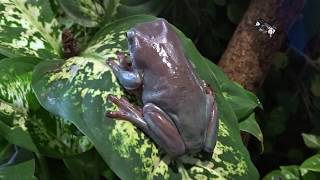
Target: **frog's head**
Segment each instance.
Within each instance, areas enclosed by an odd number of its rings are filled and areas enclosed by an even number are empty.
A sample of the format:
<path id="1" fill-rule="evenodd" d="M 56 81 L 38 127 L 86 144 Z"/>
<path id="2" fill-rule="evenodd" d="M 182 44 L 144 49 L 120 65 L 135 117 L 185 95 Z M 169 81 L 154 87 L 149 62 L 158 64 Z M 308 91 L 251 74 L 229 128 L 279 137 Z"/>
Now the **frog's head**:
<path id="1" fill-rule="evenodd" d="M 159 46 L 168 42 L 169 41 L 173 30 L 171 28 L 169 24 L 165 19 L 159 18 L 155 20 L 150 22 L 149 22 L 138 24 L 129 30 L 126 35 L 129 45 L 129 53 L 136 58 L 141 58 L 146 57 L 153 56 L 159 53 Z"/>

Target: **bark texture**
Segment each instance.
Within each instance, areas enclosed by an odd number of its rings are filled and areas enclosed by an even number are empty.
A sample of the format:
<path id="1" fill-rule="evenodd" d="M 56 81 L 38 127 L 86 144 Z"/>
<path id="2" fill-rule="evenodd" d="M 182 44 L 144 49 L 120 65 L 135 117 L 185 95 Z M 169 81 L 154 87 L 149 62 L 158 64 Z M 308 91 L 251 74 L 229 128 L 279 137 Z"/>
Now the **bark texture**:
<path id="1" fill-rule="evenodd" d="M 254 92 L 260 87 L 272 62 L 272 57 L 275 52 L 280 49 L 281 46 L 285 39 L 285 33 L 291 26 L 299 16 L 303 7 L 304 0 L 252 0 L 242 20 L 236 29 L 229 43 L 227 48 L 219 62 L 219 65 L 228 76 L 233 80 L 244 86 L 247 89 Z M 271 38 L 266 34 L 259 32 L 255 26 L 256 21 L 260 18 L 265 20 L 265 21 L 275 25 L 277 29 L 273 37 Z"/>
<path id="2" fill-rule="evenodd" d="M 227 75 L 231 79 L 237 82 L 243 86 L 248 90 L 254 92 L 261 86 L 270 66 L 272 63 L 273 54 L 280 49 L 284 41 L 285 41 L 286 33 L 291 27 L 300 14 L 303 8 L 304 0 L 251 0 L 250 4 L 240 23 L 236 29 L 228 45 L 228 46 L 219 62 L 219 65 Z M 259 32 L 255 26 L 255 24 L 258 19 L 262 19 L 275 25 L 277 29 L 273 37 L 271 38 L 266 34 Z M 244 144 L 247 145 L 251 136 L 247 133 L 243 132 L 241 134 Z"/>

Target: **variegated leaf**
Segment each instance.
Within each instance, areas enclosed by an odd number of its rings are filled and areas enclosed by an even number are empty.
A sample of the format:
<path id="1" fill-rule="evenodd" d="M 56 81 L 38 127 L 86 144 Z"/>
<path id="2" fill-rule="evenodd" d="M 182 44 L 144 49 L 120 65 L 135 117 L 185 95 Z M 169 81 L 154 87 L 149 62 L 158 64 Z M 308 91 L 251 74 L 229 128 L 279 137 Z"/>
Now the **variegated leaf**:
<path id="1" fill-rule="evenodd" d="M 168 0 L 151 0 L 143 1 L 129 2 L 125 0 L 103 0 L 103 6 L 96 0 L 67 0 L 69 1 L 62 0 L 58 0 L 60 5 L 67 15 L 73 19 L 77 23 L 84 26 L 89 27 L 95 27 L 100 24 L 107 23 L 115 19 L 132 15 L 141 14 L 147 14 L 158 15 L 161 11 L 167 4 Z"/>
<path id="2" fill-rule="evenodd" d="M 48 0 L 1 0 L 0 7 L 0 53 L 1 53 L 9 57 L 13 57 L 25 55 L 35 56 L 43 58 L 51 58 L 58 57 L 60 53 L 60 32 L 58 24 L 51 10 L 50 4 Z"/>
<path id="3" fill-rule="evenodd" d="M 30 150 L 51 156 L 62 157 L 81 153 L 88 150 L 92 147 L 86 136 L 78 135 L 79 134 L 76 129 L 70 122 L 65 122 L 61 119 L 59 119 L 42 108 L 35 97 L 31 88 L 31 83 L 32 71 L 36 63 L 41 60 L 34 58 L 25 58 L 19 57 L 17 58 L 10 58 L 0 61 L 0 135 L 7 139 L 11 143 L 21 146 Z"/>
<path id="4" fill-rule="evenodd" d="M 58 0 L 59 4 L 69 17 L 70 17 L 77 23 L 84 26 L 89 27 L 94 27 L 98 25 L 103 19 L 105 12 L 101 4 L 96 0 Z"/>
<path id="5" fill-rule="evenodd" d="M 223 97 L 215 75 L 217 67 L 201 56 L 190 40 L 177 30 L 177 32 L 181 39 L 187 56 L 191 60 L 200 76 L 215 89 L 218 104 L 220 124 L 218 135 L 218 141 L 212 158 L 207 160 L 201 160 L 197 157 L 185 156 L 174 163 L 166 156 L 160 156 L 160 151 L 151 139 L 130 123 L 125 121 L 115 121 L 105 117 L 105 112 L 117 108 L 106 100 L 107 94 L 113 94 L 119 97 L 125 95 L 105 61 L 108 57 L 115 57 L 117 51 L 127 51 L 127 44 L 125 36 L 125 32 L 137 23 L 154 20 L 153 16 L 132 16 L 115 22 L 106 26 L 98 32 L 82 55 L 82 57 L 75 57 L 65 61 L 55 62 L 49 61 L 40 63 L 36 68 L 33 78 L 33 88 L 41 104 L 48 110 L 70 120 L 90 138 L 98 151 L 109 166 L 121 179 L 165 179 L 258 179 L 259 175 L 251 161 L 248 153 L 241 140 L 237 120 L 233 110 Z"/>

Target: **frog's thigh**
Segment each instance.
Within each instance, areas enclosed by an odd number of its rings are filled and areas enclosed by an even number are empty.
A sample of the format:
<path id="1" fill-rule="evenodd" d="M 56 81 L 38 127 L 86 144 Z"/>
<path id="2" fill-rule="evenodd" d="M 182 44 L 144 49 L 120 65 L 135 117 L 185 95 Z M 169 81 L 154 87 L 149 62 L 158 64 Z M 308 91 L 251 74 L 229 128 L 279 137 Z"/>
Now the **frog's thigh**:
<path id="1" fill-rule="evenodd" d="M 143 113 L 145 122 L 147 123 L 149 135 L 156 143 L 170 155 L 173 156 L 177 156 L 182 155 L 185 151 L 185 146 L 183 141 L 176 127 L 170 118 L 165 112 L 155 105 L 151 103 L 147 103 L 143 108 Z"/>
<path id="2" fill-rule="evenodd" d="M 212 92 L 211 92 L 207 94 L 207 105 L 208 109 L 207 109 L 209 121 L 208 122 L 208 126 L 206 134 L 205 144 L 204 145 L 203 150 L 207 152 L 212 153 L 213 150 L 215 146 L 217 138 L 218 123 L 217 110 L 217 105 L 214 99 Z"/>

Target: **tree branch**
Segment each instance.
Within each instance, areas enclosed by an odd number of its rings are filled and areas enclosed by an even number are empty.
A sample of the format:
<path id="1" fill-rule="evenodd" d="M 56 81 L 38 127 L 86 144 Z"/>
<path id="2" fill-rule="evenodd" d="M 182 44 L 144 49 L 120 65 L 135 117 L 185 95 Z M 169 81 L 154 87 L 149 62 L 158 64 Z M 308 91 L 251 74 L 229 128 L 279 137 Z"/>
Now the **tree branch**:
<path id="1" fill-rule="evenodd" d="M 254 92 L 261 86 L 270 66 L 272 62 L 272 57 L 275 52 L 279 50 L 286 37 L 285 33 L 292 25 L 300 14 L 303 7 L 304 0 L 268 0 L 264 1 L 260 0 L 252 0 L 242 20 L 236 29 L 228 45 L 228 46 L 219 62 L 219 65 L 228 76 L 233 80 L 239 83 L 249 90 Z M 271 38 L 266 34 L 261 33 L 256 29 L 255 24 L 259 18 L 263 19 L 268 22 L 276 24 L 277 29 L 273 37 Z"/>
<path id="2" fill-rule="evenodd" d="M 273 54 L 280 49 L 286 37 L 285 32 L 289 30 L 292 25 L 298 17 L 303 8 L 304 0 L 251 0 L 250 4 L 240 23 L 236 29 L 228 45 L 228 46 L 219 62 L 219 65 L 222 69 L 229 77 L 231 79 L 237 82 L 254 93 L 262 84 L 270 66 L 271 66 Z M 272 22 L 276 24 L 277 29 L 273 37 L 271 38 L 266 34 L 261 33 L 256 29 L 255 24 L 258 19 L 263 19 L 267 22 Z M 250 136 L 248 133 L 242 132 L 241 134 L 244 144 L 247 145 L 249 141 Z"/>

